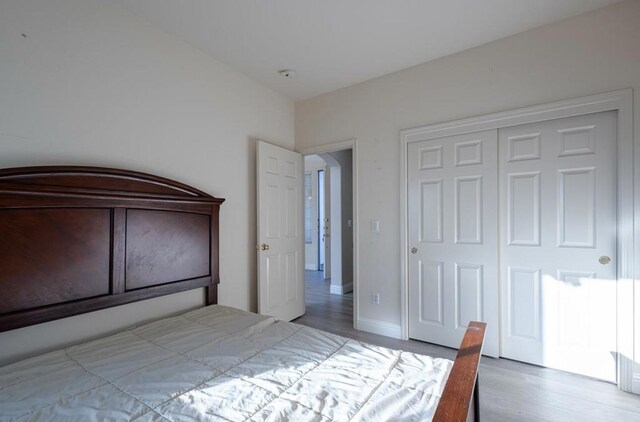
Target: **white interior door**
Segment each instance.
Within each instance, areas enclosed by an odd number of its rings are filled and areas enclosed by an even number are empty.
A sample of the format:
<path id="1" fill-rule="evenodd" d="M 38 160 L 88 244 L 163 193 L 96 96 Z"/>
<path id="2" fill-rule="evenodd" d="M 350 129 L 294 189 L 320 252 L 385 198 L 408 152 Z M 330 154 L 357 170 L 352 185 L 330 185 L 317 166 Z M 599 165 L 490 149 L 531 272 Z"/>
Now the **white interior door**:
<path id="1" fill-rule="evenodd" d="M 499 131 L 502 252 L 501 256 L 502 356 L 611 381 L 616 381 L 616 116 L 614 111 L 505 128 Z"/>
<path id="2" fill-rule="evenodd" d="M 305 313 L 304 287 L 304 258 L 303 167 L 301 154 L 258 140 L 257 147 L 257 230 L 258 252 L 258 313 L 276 316 L 289 321 Z"/>
<path id="3" fill-rule="evenodd" d="M 457 348 L 470 320 L 488 322 L 484 353 L 497 358 L 499 350 L 498 279 L 497 152 L 497 130 L 492 130 L 412 143 L 408 145 L 408 237 L 410 251 L 408 255 L 409 291 L 409 336 L 416 339 Z"/>

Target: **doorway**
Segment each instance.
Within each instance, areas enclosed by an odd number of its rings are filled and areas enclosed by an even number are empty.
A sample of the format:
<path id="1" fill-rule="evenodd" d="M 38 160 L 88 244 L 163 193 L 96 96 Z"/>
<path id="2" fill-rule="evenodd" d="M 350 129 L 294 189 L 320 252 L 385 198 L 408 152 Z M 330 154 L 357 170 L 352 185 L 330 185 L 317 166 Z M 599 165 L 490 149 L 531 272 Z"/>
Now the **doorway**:
<path id="1" fill-rule="evenodd" d="M 354 326 L 354 282 L 355 276 L 354 241 L 354 202 L 353 163 L 354 157 L 352 147 L 305 155 L 305 270 L 306 306 L 305 323 L 309 323 L 335 331 L 341 323 L 350 328 Z"/>
<path id="2" fill-rule="evenodd" d="M 327 167 L 326 161 L 317 155 L 304 156 L 305 188 L 304 225 L 305 235 L 305 270 L 321 272 L 324 279 L 330 279 L 330 266 L 327 261 L 330 260 L 330 245 L 328 241 L 328 216 L 330 212 L 326 199 L 329 187 L 325 183 L 325 174 Z"/>

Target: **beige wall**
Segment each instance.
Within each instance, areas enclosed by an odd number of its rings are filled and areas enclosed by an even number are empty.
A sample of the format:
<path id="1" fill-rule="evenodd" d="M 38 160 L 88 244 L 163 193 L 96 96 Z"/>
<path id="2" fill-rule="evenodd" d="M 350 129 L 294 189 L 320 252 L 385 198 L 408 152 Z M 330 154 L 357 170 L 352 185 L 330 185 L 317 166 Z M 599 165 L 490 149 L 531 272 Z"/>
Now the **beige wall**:
<path id="1" fill-rule="evenodd" d="M 244 309 L 256 309 L 255 224 L 255 138 L 261 138 L 288 148 L 293 148 L 293 102 L 106 1 L 87 0 L 8 0 L 0 2 L 0 167 L 54 164 L 91 165 L 108 166 L 148 172 L 180 181 L 226 199 L 221 210 L 221 269 L 220 302 Z M 0 363 L 35 352 L 115 330 L 119 327 L 202 305 L 203 291 L 197 290 L 149 301 L 0 334 Z"/>
<path id="2" fill-rule="evenodd" d="M 358 138 L 358 207 L 359 281 L 359 317 L 391 324 L 400 324 L 400 273 L 399 226 L 400 130 L 407 128 L 632 87 L 635 94 L 635 143 L 640 141 L 638 106 L 640 102 L 640 1 L 631 0 L 561 22 L 506 38 L 444 58 L 297 103 L 295 125 L 297 150 L 352 138 Z M 380 220 L 380 235 L 370 233 L 370 220 Z M 373 292 L 381 292 L 380 305 L 371 304 L 370 297 Z"/>
<path id="3" fill-rule="evenodd" d="M 347 293 L 353 289 L 349 285 L 353 283 L 353 233 L 352 229 L 353 225 L 349 228 L 348 221 L 353 222 L 353 180 L 352 173 L 353 169 L 352 162 L 352 150 L 348 149 L 329 153 L 340 165 L 340 199 L 341 219 L 340 223 L 341 229 L 341 265 L 342 269 L 341 284 L 345 290 L 344 293 Z"/>
<path id="4" fill-rule="evenodd" d="M 318 198 L 319 194 L 318 189 L 318 170 L 325 170 L 325 162 L 318 155 L 309 155 L 304 157 L 305 167 L 305 174 L 310 172 L 311 178 L 311 200 L 312 216 L 311 221 L 312 225 L 311 236 L 312 243 L 305 243 L 305 269 L 310 270 L 317 271 L 319 262 L 318 251 L 319 244 L 318 239 L 319 230 L 317 222 L 318 218 Z"/>

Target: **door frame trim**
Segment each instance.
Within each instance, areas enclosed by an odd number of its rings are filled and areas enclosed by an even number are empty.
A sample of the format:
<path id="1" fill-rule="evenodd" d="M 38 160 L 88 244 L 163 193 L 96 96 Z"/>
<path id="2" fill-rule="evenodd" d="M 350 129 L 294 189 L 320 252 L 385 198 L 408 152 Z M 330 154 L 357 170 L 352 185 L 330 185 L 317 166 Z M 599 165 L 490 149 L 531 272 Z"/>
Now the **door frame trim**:
<path id="1" fill-rule="evenodd" d="M 301 154 L 304 161 L 304 156 L 308 155 L 335 152 L 348 149 L 352 150 L 352 213 L 352 230 L 353 252 L 353 323 L 355 329 L 359 329 L 359 288 L 359 265 L 360 261 L 359 257 L 358 236 L 358 188 L 358 138 L 351 138 L 346 140 L 310 147 L 302 148 L 296 148 L 295 151 Z"/>
<path id="2" fill-rule="evenodd" d="M 633 384 L 634 348 L 634 277 L 634 268 L 640 268 L 640 258 L 634 258 L 634 248 L 640 250 L 640 246 L 635 243 L 640 241 L 640 218 L 633 219 L 636 214 L 640 217 L 640 205 L 634 209 L 634 165 L 640 158 L 640 148 L 633 136 L 633 90 L 629 88 L 611 92 L 484 115 L 407 129 L 400 131 L 400 235 L 401 299 L 401 331 L 403 339 L 408 339 L 408 247 L 408 191 L 407 156 L 409 143 L 455 135 L 502 128 L 524 124 L 613 110 L 617 111 L 617 250 L 617 386 L 624 391 L 632 391 Z"/>

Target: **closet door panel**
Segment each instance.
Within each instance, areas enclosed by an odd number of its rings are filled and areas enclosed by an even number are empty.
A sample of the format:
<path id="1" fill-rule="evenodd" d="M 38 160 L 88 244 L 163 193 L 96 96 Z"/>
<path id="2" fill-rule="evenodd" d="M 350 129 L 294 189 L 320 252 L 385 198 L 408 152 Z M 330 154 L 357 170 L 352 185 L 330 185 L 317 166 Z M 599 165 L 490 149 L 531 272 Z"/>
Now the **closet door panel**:
<path id="1" fill-rule="evenodd" d="M 470 320 L 488 322 L 484 354 L 498 356 L 498 291 L 497 144 L 497 131 L 494 130 L 411 143 L 408 149 L 408 198 L 409 246 L 409 337 L 456 348 L 459 344 Z"/>

